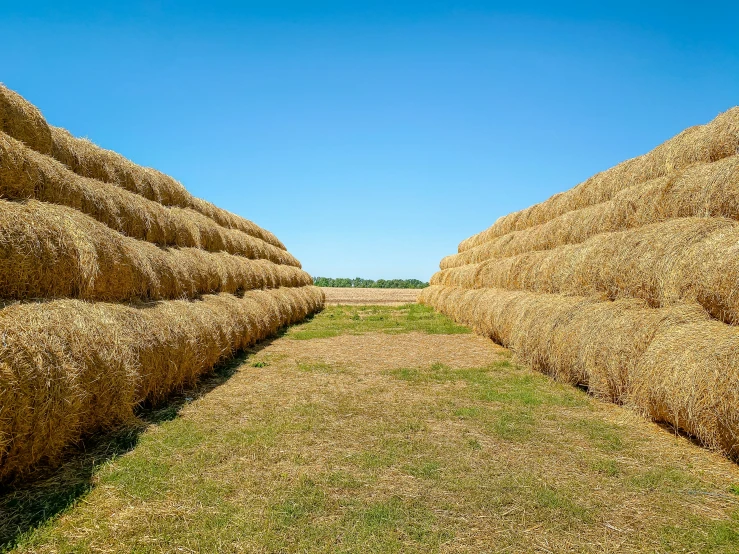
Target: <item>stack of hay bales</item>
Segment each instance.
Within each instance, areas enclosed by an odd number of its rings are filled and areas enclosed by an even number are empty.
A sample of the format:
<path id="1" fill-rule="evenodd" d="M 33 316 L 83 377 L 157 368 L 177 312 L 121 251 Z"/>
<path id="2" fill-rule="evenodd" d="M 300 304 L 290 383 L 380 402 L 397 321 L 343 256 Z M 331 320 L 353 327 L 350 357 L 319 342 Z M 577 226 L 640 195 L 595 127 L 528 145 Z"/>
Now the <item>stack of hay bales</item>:
<path id="1" fill-rule="evenodd" d="M 733 457 L 739 456 L 739 205 L 739 108 L 733 108 L 706 125 L 690 128 L 645 155 L 627 161 L 541 203 L 499 219 L 492 227 L 461 242 L 458 253 L 445 258 L 419 299 L 514 350 L 519 360 L 562 381 L 585 386 L 596 396 L 631 406 L 654 420 L 669 423 Z"/>
<path id="2" fill-rule="evenodd" d="M 177 181 L 48 125 L 37 109 L 15 93 L 0 85 L 0 481 L 22 474 L 40 463 L 55 463 L 67 446 L 92 433 L 124 424 L 134 417 L 133 407 L 144 401 L 160 399 L 176 388 L 188 384 L 237 351 L 322 308 L 324 295 L 275 235 L 246 220 L 190 195 Z"/>

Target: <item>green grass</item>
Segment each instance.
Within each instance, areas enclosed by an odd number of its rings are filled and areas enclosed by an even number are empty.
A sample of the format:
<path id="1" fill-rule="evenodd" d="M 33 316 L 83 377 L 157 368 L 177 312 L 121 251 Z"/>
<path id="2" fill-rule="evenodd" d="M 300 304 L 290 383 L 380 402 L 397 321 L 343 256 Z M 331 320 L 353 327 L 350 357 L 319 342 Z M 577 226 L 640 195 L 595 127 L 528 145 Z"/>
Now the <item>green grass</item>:
<path id="1" fill-rule="evenodd" d="M 429 307 L 419 304 L 409 304 L 401 307 L 383 306 L 327 306 L 322 313 L 302 324 L 290 328 L 286 333 L 287 338 L 299 340 L 334 337 L 343 334 L 361 334 L 371 332 L 382 332 L 390 334 L 405 333 L 415 331 L 433 334 L 450 334 L 471 333 L 468 327 L 458 325 L 447 317 L 434 311 Z"/>
<path id="2" fill-rule="evenodd" d="M 288 490 L 286 496 L 270 506 L 269 511 L 270 517 L 276 521 L 277 525 L 284 526 L 291 526 L 296 524 L 303 520 L 321 512 L 325 509 L 326 503 L 326 494 L 322 488 L 309 478 L 302 477 L 296 487 Z"/>
<path id="3" fill-rule="evenodd" d="M 0 513 L 21 524 L 22 532 L 0 522 L 9 552 L 44 553 L 128 552 L 141 553 L 185 552 L 416 553 L 503 551 L 508 552 L 698 552 L 731 553 L 739 551 L 739 472 L 735 466 L 614 406 L 602 404 L 580 391 L 513 364 L 504 354 L 484 367 L 460 366 L 459 357 L 427 365 L 408 363 L 382 372 L 373 366 L 343 368 L 332 345 L 332 361 L 304 358 L 296 333 L 355 333 L 434 329 L 451 325 L 422 308 L 332 308 L 278 340 L 291 347 L 272 353 L 270 347 L 246 358 L 233 375 L 205 394 L 183 393 L 193 400 L 157 409 L 148 426 L 109 443 L 110 452 L 88 466 L 62 494 L 53 481 L 35 490 L 6 491 L 0 500 Z M 437 337 L 452 344 L 465 337 Z"/>
<path id="4" fill-rule="evenodd" d="M 581 432 L 588 438 L 593 446 L 599 450 L 607 452 L 616 452 L 623 449 L 624 445 L 621 431 L 617 425 L 611 424 L 595 418 L 586 418 L 573 423 L 572 427 Z"/>
<path id="5" fill-rule="evenodd" d="M 300 371 L 311 373 L 311 372 L 328 374 L 349 372 L 346 368 L 338 367 L 331 364 L 323 362 L 302 362 L 298 361 L 296 364 L 296 368 Z"/>
<path id="6" fill-rule="evenodd" d="M 587 403 L 586 397 L 579 391 L 573 388 L 554 384 L 545 376 L 521 370 L 515 366 L 507 359 L 502 359 L 489 366 L 458 369 L 452 369 L 440 363 L 435 363 L 427 368 L 400 368 L 387 372 L 398 379 L 414 384 L 444 383 L 461 381 L 467 384 L 465 390 L 471 398 L 494 403 L 502 403 L 532 407 L 541 405 L 582 406 Z"/>
<path id="7" fill-rule="evenodd" d="M 739 513 L 735 513 L 729 521 L 717 521 L 707 525 L 699 519 L 692 520 L 681 526 L 667 525 L 662 528 L 660 538 L 664 552 L 688 552 L 715 553 L 736 552 L 739 541 Z"/>

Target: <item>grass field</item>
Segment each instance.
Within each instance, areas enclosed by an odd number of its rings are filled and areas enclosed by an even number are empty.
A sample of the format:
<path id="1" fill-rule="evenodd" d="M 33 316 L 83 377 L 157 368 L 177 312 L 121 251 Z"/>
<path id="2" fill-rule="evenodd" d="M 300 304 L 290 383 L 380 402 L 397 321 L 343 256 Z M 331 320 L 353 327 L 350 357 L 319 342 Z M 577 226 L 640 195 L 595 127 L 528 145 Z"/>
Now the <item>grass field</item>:
<path id="1" fill-rule="evenodd" d="M 0 499 L 0 533 L 11 552 L 735 552 L 739 551 L 739 470 L 736 465 L 617 406 L 596 401 L 583 392 L 511 363 L 509 351 L 471 333 L 421 305 L 394 306 L 333 306 L 268 343 L 264 343 L 164 406 L 142 413 L 142 427 L 92 444 L 60 471 L 30 488 L 5 491 Z"/>

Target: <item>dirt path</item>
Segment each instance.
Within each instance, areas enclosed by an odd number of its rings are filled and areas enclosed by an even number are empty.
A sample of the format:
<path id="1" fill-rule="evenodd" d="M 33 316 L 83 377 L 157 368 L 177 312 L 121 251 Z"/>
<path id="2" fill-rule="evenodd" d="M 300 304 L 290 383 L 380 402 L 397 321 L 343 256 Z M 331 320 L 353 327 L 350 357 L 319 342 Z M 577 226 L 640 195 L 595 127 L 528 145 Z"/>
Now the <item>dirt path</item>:
<path id="1" fill-rule="evenodd" d="M 222 384 L 204 394 L 191 393 L 176 417 L 148 426 L 133 449 L 96 470 L 92 490 L 59 516 L 22 538 L 20 552 L 736 552 L 739 542 L 738 466 L 614 405 L 597 402 L 581 391 L 510 363 L 509 352 L 489 341 L 463 332 L 424 309 L 330 309 L 245 357 Z"/>

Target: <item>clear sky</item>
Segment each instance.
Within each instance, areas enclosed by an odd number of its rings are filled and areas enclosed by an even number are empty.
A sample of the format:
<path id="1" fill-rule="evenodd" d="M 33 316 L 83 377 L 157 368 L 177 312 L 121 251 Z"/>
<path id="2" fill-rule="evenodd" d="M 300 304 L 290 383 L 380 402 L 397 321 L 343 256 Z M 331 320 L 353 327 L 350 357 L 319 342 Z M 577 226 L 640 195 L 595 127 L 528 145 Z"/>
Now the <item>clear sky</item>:
<path id="1" fill-rule="evenodd" d="M 442 256 L 455 251 L 460 240 L 489 226 L 497 217 L 535 203 L 627 158 L 642 154 L 688 126 L 703 123 L 739 102 L 739 8 L 735 2 L 509 2 L 278 2 L 45 2 L 0 0 L 0 80 L 41 108 L 50 122 L 179 178 L 190 191 L 274 231 L 313 275 L 377 278 L 430 278 Z"/>

